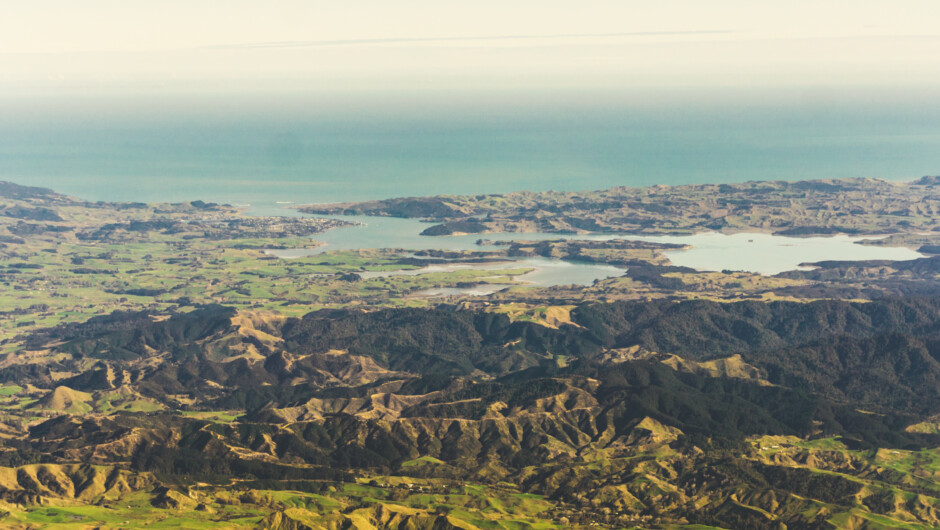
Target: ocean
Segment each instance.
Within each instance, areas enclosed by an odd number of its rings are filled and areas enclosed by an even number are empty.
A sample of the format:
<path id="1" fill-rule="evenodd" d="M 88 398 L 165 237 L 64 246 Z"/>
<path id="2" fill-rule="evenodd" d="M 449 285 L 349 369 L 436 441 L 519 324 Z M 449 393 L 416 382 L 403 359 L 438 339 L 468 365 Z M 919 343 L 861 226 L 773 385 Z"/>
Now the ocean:
<path id="1" fill-rule="evenodd" d="M 8 112 L 0 124 L 0 179 L 45 187 L 90 200 L 158 202 L 200 200 L 251 206 L 248 212 L 260 215 L 296 215 L 290 205 L 440 194 L 475 194 L 533 190 L 586 190 L 610 187 L 854 177 L 911 180 L 940 169 L 940 107 L 912 103 L 892 105 L 750 101 L 746 100 L 698 105 L 690 103 L 630 104 L 615 101 L 505 102 L 495 104 L 411 103 L 396 105 L 316 104 L 250 105 L 186 104 L 136 105 L 131 101 L 90 105 L 35 107 L 29 112 Z M 794 239 L 763 235 L 700 234 L 673 241 L 693 245 L 693 249 L 669 253 L 674 263 L 704 270 L 745 270 L 768 274 L 796 268 L 803 262 L 830 259 L 913 259 L 920 255 L 906 248 L 859 246 L 850 238 Z M 357 218 L 362 225 L 319 234 L 325 250 L 384 247 L 476 249 L 476 236 L 432 238 L 417 235 L 426 226 L 417 220 Z M 536 284 L 583 283 L 618 274 L 615 269 L 588 264 L 540 263 L 531 277 Z M 557 234 L 493 234 L 491 238 L 556 238 Z"/>
<path id="2" fill-rule="evenodd" d="M 625 186 L 856 177 L 910 180 L 940 171 L 940 107 L 915 102 L 884 105 L 864 101 L 778 102 L 766 99 L 756 102 L 630 104 L 569 98 L 560 102 L 442 103 L 423 105 L 417 100 L 398 105 L 310 104 L 297 99 L 282 105 L 217 105 L 117 102 L 112 109 L 106 102 L 33 104 L 28 111 L 6 113 L 0 120 L 0 179 L 47 187 L 90 200 L 159 202 L 195 200 L 258 205 L 366 200 L 398 196 L 499 193 L 522 190 L 581 190 Z"/>

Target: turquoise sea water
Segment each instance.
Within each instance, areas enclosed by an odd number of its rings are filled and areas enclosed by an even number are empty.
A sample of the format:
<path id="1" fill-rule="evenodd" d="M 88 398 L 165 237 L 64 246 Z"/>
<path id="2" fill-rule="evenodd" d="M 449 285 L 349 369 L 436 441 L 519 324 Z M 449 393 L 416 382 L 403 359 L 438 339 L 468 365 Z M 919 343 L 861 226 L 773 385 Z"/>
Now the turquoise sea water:
<path id="1" fill-rule="evenodd" d="M 857 177 L 909 180 L 940 172 L 940 106 L 911 101 L 899 103 L 775 100 L 765 99 L 703 104 L 677 102 L 646 105 L 584 100 L 544 104 L 422 104 L 414 101 L 404 106 L 342 104 L 229 107 L 118 105 L 35 107 L 29 112 L 6 112 L 0 121 L 0 179 L 47 187 L 90 200 L 155 202 L 201 200 L 251 206 L 252 213 L 283 215 L 290 204 L 364 200 L 401 196 L 496 193 L 523 190 L 584 190 L 620 186 Z M 674 263 L 706 270 L 747 270 L 769 274 L 794 268 L 803 262 L 830 259 L 911 259 L 919 255 L 910 250 L 860 246 L 845 238 L 804 240 L 766 236 L 702 234 L 674 242 L 693 244 L 694 249 L 668 253 Z M 475 238 L 428 238 L 417 235 L 423 227 L 413 220 L 375 219 L 365 228 L 335 230 L 321 236 L 330 249 L 387 247 L 412 248 L 474 248 Z M 531 278 L 534 284 L 585 283 L 618 273 L 610 267 L 543 262 Z M 558 237 L 516 234 L 502 238 Z"/>
<path id="2" fill-rule="evenodd" d="M 187 110 L 186 106 L 147 109 L 148 102 L 111 108 L 107 102 L 5 113 L 0 119 L 0 179 L 47 187 L 92 200 L 151 201 L 201 200 L 271 207 L 279 202 L 327 202 L 438 194 L 470 194 L 527 190 L 585 190 L 621 185 L 635 186 L 756 180 L 864 177 L 909 180 L 940 172 L 940 105 L 857 103 L 776 103 L 771 98 L 760 103 L 662 104 L 650 106 L 575 100 L 556 104 L 481 104 L 421 106 L 419 102 L 389 107 L 350 104 L 307 107 L 299 103 L 272 110 L 236 105 L 206 110 Z"/>

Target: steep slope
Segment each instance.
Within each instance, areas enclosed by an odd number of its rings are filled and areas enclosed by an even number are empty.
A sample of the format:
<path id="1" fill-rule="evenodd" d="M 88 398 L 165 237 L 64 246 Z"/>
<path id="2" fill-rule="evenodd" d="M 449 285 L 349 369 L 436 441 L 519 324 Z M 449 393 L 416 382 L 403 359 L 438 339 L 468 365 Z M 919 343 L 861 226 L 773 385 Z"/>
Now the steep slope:
<path id="1" fill-rule="evenodd" d="M 49 466 L 119 466 L 136 477 L 154 473 L 165 484 L 146 494 L 155 510 L 225 510 L 219 493 L 227 487 L 312 493 L 303 506 L 253 500 L 259 523 L 288 527 L 490 526 L 506 499 L 533 499 L 526 524 L 544 517 L 558 525 L 661 526 L 689 523 L 736 528 L 771 527 L 819 528 L 849 524 L 936 524 L 940 495 L 940 436 L 936 432 L 940 300 L 927 298 L 850 303 L 778 303 L 644 302 L 581 305 L 551 326 L 512 320 L 506 315 L 452 308 L 321 311 L 291 319 L 211 307 L 173 315 L 121 314 L 45 332 L 26 355 L 3 358 L 0 376 L 34 386 L 11 391 L 9 411 L 47 416 L 18 424 L 7 417 L 7 427 L 23 434 L 5 439 L 4 462 L 40 462 Z M 84 499 L 78 478 L 66 480 L 50 470 L 23 471 L 23 483 L 8 483 L 9 499 Z M 495 496 L 445 493 L 472 484 Z M 120 495 L 143 494 L 132 486 Z M 420 487 L 442 492 L 432 498 Z M 199 492 L 183 486 L 205 484 Z"/>

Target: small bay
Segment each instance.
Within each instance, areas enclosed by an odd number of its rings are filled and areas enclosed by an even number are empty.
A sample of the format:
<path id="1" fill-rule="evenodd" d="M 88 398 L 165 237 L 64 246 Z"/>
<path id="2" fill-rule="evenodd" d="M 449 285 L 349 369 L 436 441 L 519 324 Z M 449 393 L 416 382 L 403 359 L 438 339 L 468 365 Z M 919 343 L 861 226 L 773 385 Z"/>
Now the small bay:
<path id="1" fill-rule="evenodd" d="M 328 231 L 313 238 L 325 244 L 314 249 L 270 251 L 275 256 L 293 258 L 331 251 L 364 248 L 390 248 L 408 250 L 496 250 L 498 246 L 476 244 L 481 239 L 492 241 L 565 239 L 603 240 L 623 239 L 687 245 L 692 248 L 664 252 L 674 265 L 706 271 L 736 270 L 769 275 L 800 268 L 806 263 L 831 260 L 857 261 L 862 260 L 911 260 L 924 255 L 905 247 L 859 245 L 857 241 L 870 238 L 840 235 L 825 237 L 788 237 L 759 233 L 722 234 L 713 232 L 678 236 L 659 235 L 655 236 L 611 234 L 502 233 L 450 236 L 422 236 L 418 234 L 429 225 L 418 220 L 386 217 L 351 216 L 330 216 L 358 224 Z M 622 270 L 612 266 L 537 258 L 517 260 L 513 265 L 532 266 L 536 271 L 518 278 L 540 286 L 567 284 L 589 285 L 593 280 L 622 275 Z M 487 264 L 473 268 L 493 268 L 499 266 Z M 276 210 L 258 210 L 271 215 Z M 423 272 L 436 272 L 432 267 Z"/>

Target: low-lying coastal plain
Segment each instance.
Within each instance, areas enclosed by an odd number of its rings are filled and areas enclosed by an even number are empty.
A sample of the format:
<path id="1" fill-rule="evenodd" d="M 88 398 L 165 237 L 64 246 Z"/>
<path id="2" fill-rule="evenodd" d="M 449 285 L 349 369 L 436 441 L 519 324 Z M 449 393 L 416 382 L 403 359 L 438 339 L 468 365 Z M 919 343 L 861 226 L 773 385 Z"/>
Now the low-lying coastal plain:
<path id="1" fill-rule="evenodd" d="M 868 179 L 733 184 L 415 198 L 297 207 L 304 215 L 251 215 L 242 208 L 198 200 L 176 203 L 93 202 L 11 182 L 0 184 L 0 524 L 7 527 L 372 528 L 930 528 L 940 525 L 940 179 L 925 177 L 904 184 Z"/>

